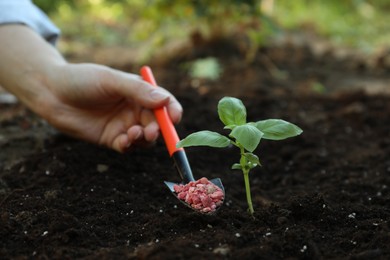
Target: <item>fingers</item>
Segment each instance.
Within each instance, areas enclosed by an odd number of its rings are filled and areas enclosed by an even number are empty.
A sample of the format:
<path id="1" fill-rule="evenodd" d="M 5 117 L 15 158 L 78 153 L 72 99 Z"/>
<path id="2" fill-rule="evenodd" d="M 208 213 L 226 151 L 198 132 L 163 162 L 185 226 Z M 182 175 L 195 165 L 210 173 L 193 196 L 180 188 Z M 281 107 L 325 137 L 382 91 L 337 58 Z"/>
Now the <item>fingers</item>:
<path id="1" fill-rule="evenodd" d="M 155 87 L 144 81 L 142 78 L 137 75 L 114 70 L 111 70 L 112 76 L 109 84 L 116 93 L 116 94 L 126 98 L 139 104 L 143 107 L 150 109 L 159 108 L 157 107 L 165 106 L 167 107 L 168 113 L 173 123 L 178 123 L 181 119 L 183 110 L 182 107 L 175 97 L 165 89 L 160 87 Z"/>
<path id="2" fill-rule="evenodd" d="M 181 105 L 176 99 L 176 98 L 172 96 L 168 105 L 167 106 L 167 110 L 170 117 L 173 123 L 175 123 L 175 124 L 180 122 L 182 117 L 183 109 Z"/>
<path id="3" fill-rule="evenodd" d="M 152 143 L 156 141 L 159 135 L 159 127 L 155 119 L 154 114 L 151 110 L 147 109 L 141 109 L 139 112 L 139 116 L 138 121 L 142 127 L 143 135 L 143 136 L 145 143 Z"/>
<path id="4" fill-rule="evenodd" d="M 148 142 L 152 142 L 156 141 L 159 135 L 159 127 L 155 119 L 154 115 L 152 111 L 148 109 L 142 109 L 140 113 L 140 122 L 144 127 L 144 136 L 146 141 Z"/>
<path id="5" fill-rule="evenodd" d="M 181 120 L 183 109 L 181 105 L 173 95 L 163 88 L 159 87 L 155 87 L 144 81 L 139 76 L 111 69 L 108 70 L 101 74 L 99 87 L 101 87 L 104 93 L 108 94 L 108 97 L 117 97 L 126 99 L 132 107 L 135 116 L 134 121 L 130 124 L 123 124 L 128 127 L 127 132 L 118 134 L 111 143 L 111 147 L 118 152 L 124 152 L 132 146 L 150 144 L 156 141 L 159 135 L 159 127 L 154 117 L 153 109 L 166 106 L 169 115 L 173 123 L 177 123 Z"/>
<path id="6" fill-rule="evenodd" d="M 140 126 L 132 126 L 125 134 L 123 133 L 117 136 L 112 143 L 111 148 L 121 153 L 127 152 L 130 148 L 137 146 L 147 146 L 154 143 L 157 139 L 159 135 L 159 130 L 158 126 L 156 122 L 151 122 L 147 127 L 143 128 Z"/>
<path id="7" fill-rule="evenodd" d="M 108 87 L 109 87 L 108 91 L 115 91 L 118 96 L 124 97 L 130 100 L 134 101 L 144 107 L 152 109 L 158 107 L 168 104 L 170 99 L 172 96 L 169 92 L 162 88 L 157 87 L 157 88 L 142 80 L 142 78 L 134 74 L 126 73 L 120 71 L 114 70 L 110 70 L 111 76 L 105 79 Z"/>
<path id="8" fill-rule="evenodd" d="M 112 148 L 117 151 L 122 153 L 128 150 L 132 147 L 137 146 L 147 146 L 155 142 L 159 135 L 159 127 L 154 117 L 153 112 L 147 109 L 140 110 L 140 125 L 134 125 L 129 128 L 125 134 L 123 133 L 119 134 L 114 140 L 112 144 Z"/>
<path id="9" fill-rule="evenodd" d="M 127 133 L 123 133 L 119 134 L 116 138 L 115 137 L 112 143 L 111 148 L 121 153 L 123 153 L 129 149 L 131 147 L 138 143 L 143 143 L 144 137 L 143 131 L 142 127 L 138 125 L 134 125 L 128 129 Z"/>
<path id="10" fill-rule="evenodd" d="M 121 134 L 115 138 L 110 148 L 111 148 L 116 151 L 122 153 L 126 151 L 128 147 L 129 143 L 129 139 L 127 135 L 128 134 Z"/>

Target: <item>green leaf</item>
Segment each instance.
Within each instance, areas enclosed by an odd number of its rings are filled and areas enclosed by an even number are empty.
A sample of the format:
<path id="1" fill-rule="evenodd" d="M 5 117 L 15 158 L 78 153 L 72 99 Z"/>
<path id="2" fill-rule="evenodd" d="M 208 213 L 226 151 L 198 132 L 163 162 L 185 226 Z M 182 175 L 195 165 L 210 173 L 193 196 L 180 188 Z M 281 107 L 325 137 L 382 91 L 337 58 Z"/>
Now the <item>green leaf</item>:
<path id="1" fill-rule="evenodd" d="M 262 138 L 263 134 L 261 131 L 254 126 L 249 124 L 244 124 L 246 125 L 241 125 L 234 128 L 230 135 L 235 138 L 238 143 L 242 145 L 245 149 L 251 152 L 255 150 L 259 143 L 261 138 Z"/>
<path id="2" fill-rule="evenodd" d="M 226 126 L 235 125 L 242 125 L 246 123 L 246 109 L 241 100 L 231 97 L 224 97 L 219 101 L 218 106 L 218 114 L 220 119 Z"/>
<path id="3" fill-rule="evenodd" d="M 223 127 L 225 128 L 223 129 L 226 129 L 233 130 L 235 126 L 236 128 L 236 125 L 227 125 Z"/>
<path id="4" fill-rule="evenodd" d="M 183 147 L 196 146 L 207 146 L 221 148 L 226 147 L 230 144 L 231 140 L 228 138 L 218 133 L 210 131 L 204 130 L 206 131 L 201 131 L 193 133 L 189 135 L 185 138 L 178 142 L 176 146 L 179 148 Z"/>
<path id="5" fill-rule="evenodd" d="M 302 129 L 295 125 L 286 121 L 279 119 L 270 119 L 266 120 L 262 120 L 252 124 L 264 134 L 265 135 L 261 138 L 272 140 L 281 140 L 299 135 L 303 132 Z"/>
<path id="6" fill-rule="evenodd" d="M 231 169 L 236 170 L 242 170 L 242 168 L 240 164 L 238 163 L 236 163 L 232 165 Z"/>
<path id="7" fill-rule="evenodd" d="M 253 168 L 257 166 L 257 165 L 261 165 L 260 161 L 259 160 L 258 156 L 252 153 L 244 153 L 244 155 L 249 163 L 252 169 Z"/>

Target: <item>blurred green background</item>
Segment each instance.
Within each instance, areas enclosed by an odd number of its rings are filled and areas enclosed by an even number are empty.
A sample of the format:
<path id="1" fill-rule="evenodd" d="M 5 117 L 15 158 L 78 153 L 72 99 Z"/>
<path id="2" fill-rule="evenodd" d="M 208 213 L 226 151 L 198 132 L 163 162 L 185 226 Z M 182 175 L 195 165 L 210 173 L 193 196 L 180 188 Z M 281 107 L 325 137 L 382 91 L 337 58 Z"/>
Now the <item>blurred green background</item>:
<path id="1" fill-rule="evenodd" d="M 62 30 L 62 39 L 60 47 L 66 52 L 79 45 L 96 46 L 124 46 L 134 48 L 157 48 L 171 41 L 187 38 L 190 34 L 196 30 L 209 37 L 239 33 L 245 35 L 253 46 L 266 45 L 269 39 L 285 31 L 309 30 L 327 38 L 336 44 L 345 47 L 357 48 L 366 52 L 371 52 L 379 48 L 388 46 L 390 41 L 390 35 L 388 31 L 390 23 L 390 1 L 386 0 L 243 0 L 226 0 L 222 1 L 210 0 L 121 0 L 34 0 L 33 2 L 43 9 Z"/>

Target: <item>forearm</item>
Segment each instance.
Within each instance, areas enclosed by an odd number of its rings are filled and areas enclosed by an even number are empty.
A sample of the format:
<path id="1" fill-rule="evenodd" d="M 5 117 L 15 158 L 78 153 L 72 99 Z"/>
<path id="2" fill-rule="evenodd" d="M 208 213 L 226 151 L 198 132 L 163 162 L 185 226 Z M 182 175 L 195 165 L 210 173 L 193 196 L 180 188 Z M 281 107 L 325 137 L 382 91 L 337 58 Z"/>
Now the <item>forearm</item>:
<path id="1" fill-rule="evenodd" d="M 41 114 L 42 106 L 37 105 L 44 99 L 46 94 L 51 93 L 46 89 L 51 85 L 47 82 L 53 79 L 49 78 L 59 66 L 66 64 L 66 62 L 59 52 L 39 35 L 31 29 L 22 25 L 2 25 L 0 28 L 0 85 L 18 97 L 22 103 L 26 105 L 35 112 Z"/>

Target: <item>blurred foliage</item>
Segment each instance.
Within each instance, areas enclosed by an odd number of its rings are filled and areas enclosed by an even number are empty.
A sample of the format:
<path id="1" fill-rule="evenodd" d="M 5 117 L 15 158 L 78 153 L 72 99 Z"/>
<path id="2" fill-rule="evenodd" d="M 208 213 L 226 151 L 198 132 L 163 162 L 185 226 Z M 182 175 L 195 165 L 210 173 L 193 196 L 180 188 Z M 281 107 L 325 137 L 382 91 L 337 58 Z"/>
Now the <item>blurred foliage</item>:
<path id="1" fill-rule="evenodd" d="M 159 47 L 171 40 L 184 38 L 196 30 L 209 37 L 217 35 L 236 34 L 245 35 L 250 43 L 247 55 L 251 56 L 256 47 L 267 42 L 269 38 L 280 30 L 279 25 L 283 28 L 288 29 L 312 28 L 339 43 L 366 49 L 371 49 L 375 46 L 388 44 L 390 37 L 387 29 L 390 22 L 390 16 L 386 15 L 390 8 L 390 1 L 386 0 L 270 0 L 227 0 L 221 1 L 211 0 L 82 0 L 35 0 L 33 1 L 47 13 L 61 29 L 63 33 L 63 39 L 91 45 L 119 45 L 133 47 L 140 46 Z"/>
<path id="2" fill-rule="evenodd" d="M 127 26 L 129 30 L 131 29 L 133 36 L 142 40 L 157 30 L 182 32 L 183 28 L 187 32 L 188 27 L 194 27 L 207 25 L 222 24 L 226 27 L 232 23 L 255 18 L 259 18 L 261 14 L 259 7 L 260 0 L 227 0 L 221 5 L 221 1 L 213 0 L 184 1 L 178 0 L 129 0 L 125 1 L 115 0 L 62 0 L 58 1 L 44 0 L 34 0 L 34 2 L 54 19 L 65 32 L 83 30 L 79 25 L 87 27 L 94 23 L 98 27 L 104 25 L 108 27 L 113 26 L 119 28 Z"/>
<path id="3" fill-rule="evenodd" d="M 155 44 L 162 44 L 168 39 L 186 36 L 195 29 L 200 30 L 205 34 L 218 32 L 222 33 L 226 31 L 235 29 L 242 25 L 249 27 L 255 26 L 262 18 L 260 7 L 261 0 L 227 0 L 223 2 L 215 0 L 184 1 L 180 0 L 128 0 L 124 1 L 114 0 L 62 0 L 57 1 L 45 0 L 35 0 L 34 2 L 47 13 L 62 30 L 63 36 L 94 44 L 129 44 L 151 42 Z"/>
<path id="4" fill-rule="evenodd" d="M 198 59 L 194 61 L 189 64 L 189 73 L 192 78 L 215 80 L 219 79 L 220 76 L 222 72 L 222 70 L 221 66 L 219 62 L 216 58 L 212 57 L 202 59 Z"/>
<path id="5" fill-rule="evenodd" d="M 363 50 L 371 51 L 380 46 L 389 46 L 390 38 L 389 28 L 390 20 L 388 13 L 390 10 L 390 1 L 386 0 L 329 0 L 325 1 L 319 0 L 276 0 L 274 11 L 275 17 L 283 28 L 291 29 L 305 27 L 313 28 L 321 34 L 330 37 L 334 42 L 348 46 L 356 47 Z"/>

